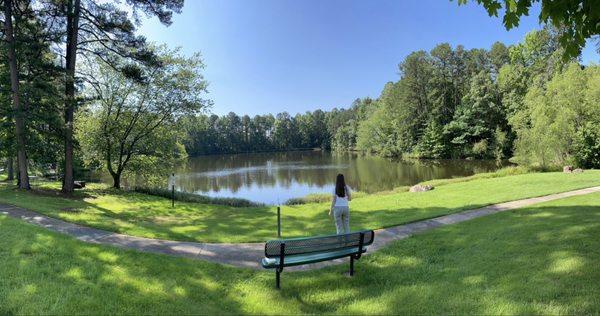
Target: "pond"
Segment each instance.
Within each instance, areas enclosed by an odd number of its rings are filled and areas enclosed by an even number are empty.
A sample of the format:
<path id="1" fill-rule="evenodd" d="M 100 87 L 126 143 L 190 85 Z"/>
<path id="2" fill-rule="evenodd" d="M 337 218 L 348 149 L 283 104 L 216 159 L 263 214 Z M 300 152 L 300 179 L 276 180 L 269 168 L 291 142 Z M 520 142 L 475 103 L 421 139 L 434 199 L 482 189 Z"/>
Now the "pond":
<path id="1" fill-rule="evenodd" d="M 462 160 L 397 160 L 352 154 L 337 154 L 321 151 L 296 151 L 292 152 L 260 153 L 227 155 L 215 155 L 189 158 L 187 165 L 176 172 L 176 190 L 216 197 L 235 197 L 268 204 L 282 204 L 289 199 L 308 195 L 314 193 L 327 193 L 333 190 L 335 178 L 338 173 L 343 173 L 349 186 L 355 190 L 370 193 L 392 189 L 401 186 L 413 185 L 425 180 L 466 176 L 476 173 L 492 171 L 501 167 L 494 161 Z"/>

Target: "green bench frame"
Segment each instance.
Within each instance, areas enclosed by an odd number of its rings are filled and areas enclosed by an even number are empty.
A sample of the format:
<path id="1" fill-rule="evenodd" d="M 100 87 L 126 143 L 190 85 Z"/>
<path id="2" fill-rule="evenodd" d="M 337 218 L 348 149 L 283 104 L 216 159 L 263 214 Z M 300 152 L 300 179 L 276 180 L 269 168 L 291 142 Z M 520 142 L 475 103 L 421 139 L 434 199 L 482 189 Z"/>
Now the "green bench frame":
<path id="1" fill-rule="evenodd" d="M 262 267 L 266 269 L 275 269 L 276 275 L 276 287 L 280 289 L 280 275 L 283 271 L 284 267 L 296 266 L 338 259 L 346 257 L 350 257 L 350 276 L 354 276 L 354 260 L 360 259 L 361 255 L 366 252 L 368 246 L 373 243 L 375 235 L 373 230 L 365 230 L 346 234 L 321 236 L 305 238 L 284 239 L 267 241 L 265 245 L 265 257 L 261 262 Z"/>

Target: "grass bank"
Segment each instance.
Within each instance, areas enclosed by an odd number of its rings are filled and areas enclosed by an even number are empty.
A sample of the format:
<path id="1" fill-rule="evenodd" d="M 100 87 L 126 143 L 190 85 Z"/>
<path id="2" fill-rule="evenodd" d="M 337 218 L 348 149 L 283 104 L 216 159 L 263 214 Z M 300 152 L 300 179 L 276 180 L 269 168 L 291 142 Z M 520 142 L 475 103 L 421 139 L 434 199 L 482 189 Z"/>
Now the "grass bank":
<path id="1" fill-rule="evenodd" d="M 231 242 L 258 242 L 274 238 L 276 233 L 276 208 L 267 206 L 239 208 L 217 205 L 178 202 L 173 209 L 168 199 L 132 192 L 120 192 L 98 185 L 92 185 L 71 198 L 62 197 L 58 192 L 59 184 L 46 184 L 45 189 L 32 192 L 17 191 L 7 185 L 0 186 L 0 202 L 21 206 L 54 217 L 98 228 L 137 236 L 186 241 Z M 386 227 L 462 211 L 496 203 L 600 185 L 600 170 L 592 170 L 579 174 L 549 173 L 533 173 L 505 176 L 478 176 L 467 181 L 455 179 L 426 193 L 392 192 L 369 195 L 354 199 L 351 203 L 351 226 L 352 230 Z M 282 207 L 282 230 L 284 237 L 326 234 L 334 232 L 333 220 L 327 215 L 329 203 L 312 203 L 301 205 Z"/>
<path id="2" fill-rule="evenodd" d="M 86 244 L 68 237 L 0 215 L 0 314 L 300 314 L 304 313 L 359 314 L 600 314 L 600 269 L 596 266 L 600 259 L 600 193 L 547 202 L 528 208 L 501 213 L 438 229 L 397 242 L 360 260 L 355 278 L 343 277 L 347 265 L 300 273 L 284 273 L 281 292 L 274 289 L 272 273 L 232 268 L 206 262 L 123 250 L 99 245 Z"/>

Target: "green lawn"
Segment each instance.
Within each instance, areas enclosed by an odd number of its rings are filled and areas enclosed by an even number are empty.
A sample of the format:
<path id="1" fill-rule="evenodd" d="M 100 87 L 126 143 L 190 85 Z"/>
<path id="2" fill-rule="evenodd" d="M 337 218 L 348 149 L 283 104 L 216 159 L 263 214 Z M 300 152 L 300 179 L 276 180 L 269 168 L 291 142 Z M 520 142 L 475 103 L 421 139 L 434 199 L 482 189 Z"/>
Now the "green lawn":
<path id="1" fill-rule="evenodd" d="M 50 216 L 107 230 L 145 237 L 187 241 L 226 242 L 258 242 L 274 238 L 276 233 L 276 210 L 272 207 L 253 207 L 243 208 L 178 202 L 175 208 L 171 208 L 171 202 L 163 198 L 134 193 L 123 193 L 95 185 L 83 192 L 78 193 L 73 200 L 56 196 L 59 184 L 51 184 L 54 191 L 33 193 L 20 192 L 6 185 L 0 185 L 0 203 L 8 203 L 31 209 Z M 491 178 L 479 178 L 469 181 L 455 182 L 439 186 L 432 191 L 424 193 L 411 193 L 407 192 L 376 194 L 354 199 L 351 204 L 351 229 L 372 229 L 405 223 L 496 203 L 600 185 L 600 170 L 590 170 L 580 174 L 548 173 L 533 173 Z M 282 229 L 284 237 L 328 234 L 335 231 L 331 218 L 327 216 L 328 203 L 282 207 Z"/>
<path id="2" fill-rule="evenodd" d="M 533 207 L 501 213 L 438 229 L 397 242 L 360 260 L 355 278 L 343 277 L 347 265 L 300 273 L 284 273 L 281 292 L 274 289 L 273 273 L 227 267 L 201 261 L 140 253 L 84 243 L 7 217 L 0 217 L 0 314 L 136 314 L 159 313 L 165 314 L 264 313 L 283 314 L 297 313 L 408 314 L 599 314 L 600 307 L 600 194 L 596 193 L 537 205 Z"/>

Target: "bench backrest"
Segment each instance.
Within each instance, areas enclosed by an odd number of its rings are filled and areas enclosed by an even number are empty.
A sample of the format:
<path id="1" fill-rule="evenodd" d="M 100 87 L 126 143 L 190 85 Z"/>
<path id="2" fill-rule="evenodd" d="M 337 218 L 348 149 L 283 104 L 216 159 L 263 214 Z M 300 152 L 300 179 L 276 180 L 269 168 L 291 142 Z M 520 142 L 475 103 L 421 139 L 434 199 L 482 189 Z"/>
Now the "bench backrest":
<path id="1" fill-rule="evenodd" d="M 363 236 L 362 246 L 367 246 L 373 243 L 374 239 L 374 232 L 371 230 L 365 231 L 353 232 L 348 234 L 323 236 L 304 238 L 285 239 L 279 240 L 272 240 L 265 243 L 265 257 L 279 257 L 281 254 L 281 245 L 285 243 L 284 251 L 284 255 L 295 255 L 340 250 L 351 248 L 359 247 L 360 243 L 361 235 Z"/>

